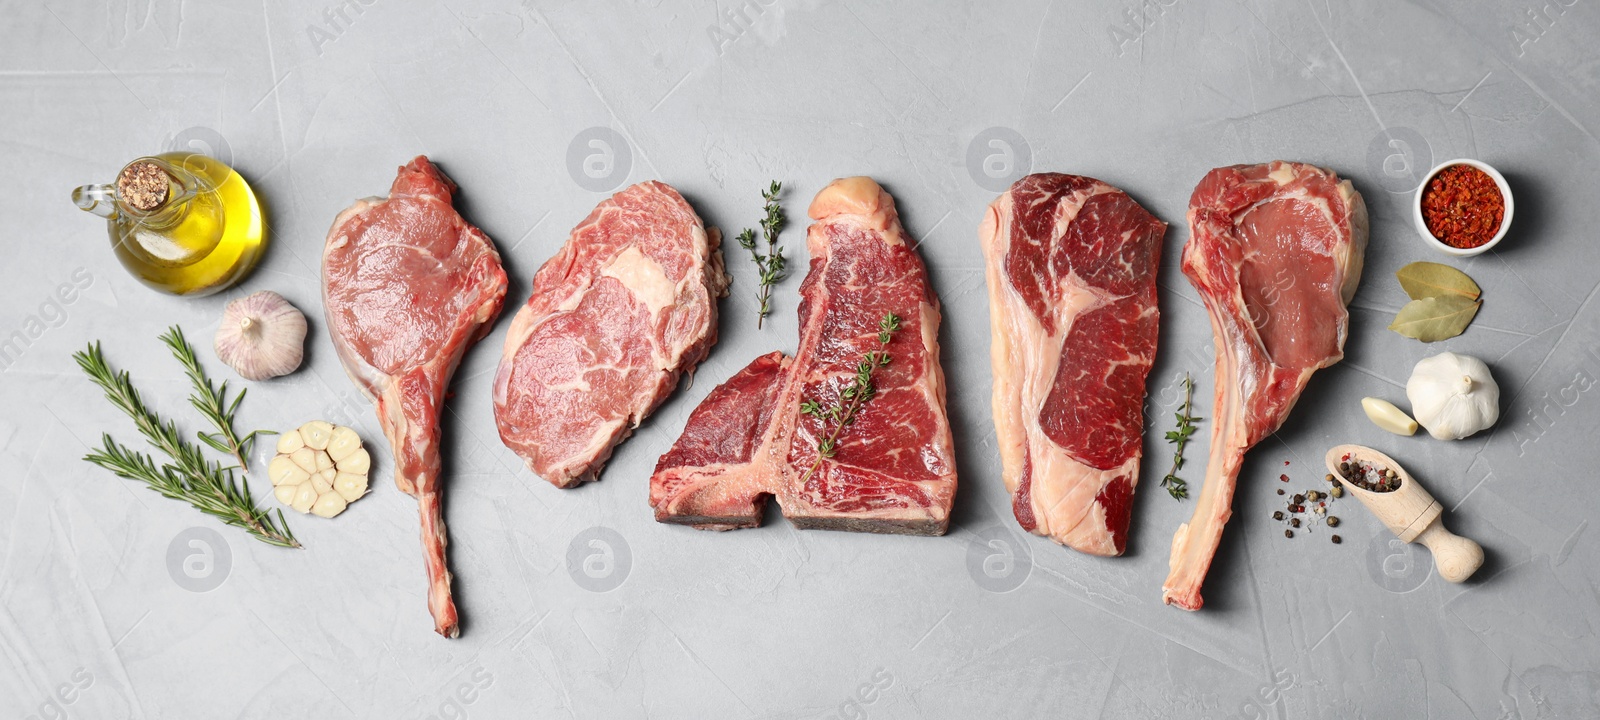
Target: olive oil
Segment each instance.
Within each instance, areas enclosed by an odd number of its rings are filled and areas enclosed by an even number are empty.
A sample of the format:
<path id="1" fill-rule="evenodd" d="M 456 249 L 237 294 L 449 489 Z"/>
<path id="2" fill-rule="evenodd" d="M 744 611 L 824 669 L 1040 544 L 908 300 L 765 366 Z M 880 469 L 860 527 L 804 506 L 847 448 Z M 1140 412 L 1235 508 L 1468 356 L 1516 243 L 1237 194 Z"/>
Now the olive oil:
<path id="1" fill-rule="evenodd" d="M 228 288 L 251 273 L 265 249 L 264 216 L 252 188 L 235 170 L 213 158 L 192 152 L 172 152 L 136 160 L 123 169 L 116 184 L 83 186 L 74 190 L 74 202 L 82 209 L 106 217 L 114 254 L 130 273 L 145 284 L 160 291 L 181 296 L 204 296 Z"/>

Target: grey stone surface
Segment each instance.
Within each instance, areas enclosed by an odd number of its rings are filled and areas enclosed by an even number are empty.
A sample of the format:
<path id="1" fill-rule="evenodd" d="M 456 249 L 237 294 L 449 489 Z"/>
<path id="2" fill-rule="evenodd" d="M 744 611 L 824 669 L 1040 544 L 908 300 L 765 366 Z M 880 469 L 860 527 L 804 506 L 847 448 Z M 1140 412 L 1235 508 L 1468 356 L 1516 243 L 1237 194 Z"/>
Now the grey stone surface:
<path id="1" fill-rule="evenodd" d="M 1593 524 L 1599 367 L 1600 61 L 1596 4 L 1584 0 L 1505 1 L 880 3 L 806 0 L 547 2 L 53 0 L 9 3 L 0 37 L 0 211 L 5 227 L 0 333 L 28 336 L 20 353 L 7 351 L 0 398 L 0 712 L 9 717 L 638 717 L 1591 718 L 1600 716 L 1600 532 Z M 275 549 L 79 460 L 101 432 L 134 435 L 67 358 L 94 338 L 191 432 L 183 379 L 155 337 L 172 322 L 207 341 L 227 300 L 262 288 L 280 291 L 313 318 L 305 369 L 252 387 L 241 425 L 283 429 L 317 417 L 354 425 L 381 451 L 376 418 L 340 369 L 320 318 L 318 256 L 327 225 L 353 198 L 384 193 L 398 164 L 426 152 L 462 185 L 462 211 L 497 240 L 512 278 L 511 308 L 526 300 L 530 276 L 601 197 L 626 183 L 659 178 L 682 189 L 709 222 L 732 232 L 757 220 L 764 183 L 783 179 L 792 218 L 831 177 L 870 173 L 894 194 L 946 304 L 943 339 L 962 483 L 948 537 L 912 538 L 795 531 L 779 517 L 756 529 L 715 535 L 654 523 L 646 503 L 646 475 L 701 397 L 758 353 L 794 346 L 797 276 L 778 288 L 775 318 L 756 332 L 751 264 L 730 253 L 735 282 L 712 357 L 620 450 L 602 482 L 563 493 L 532 477 L 495 436 L 489 389 L 508 319 L 464 360 L 447 413 L 448 519 L 464 637 L 450 643 L 429 631 L 414 501 L 394 489 L 380 451 L 372 494 L 335 521 L 291 516 L 305 550 Z M 1152 378 L 1145 470 L 1126 558 L 1090 558 L 1019 533 L 999 477 L 988 406 L 987 314 L 976 228 L 996 189 L 1026 170 L 1090 174 L 1122 187 L 1169 223 L 1162 273 L 1163 342 Z M 1160 491 L 1176 378 L 1193 371 L 1210 417 L 1210 331 L 1196 294 L 1176 269 L 1189 190 L 1210 167 L 1280 158 L 1320 163 L 1353 180 L 1370 207 L 1374 228 L 1345 362 L 1317 375 L 1287 426 L 1252 453 L 1199 614 L 1160 605 L 1171 533 L 1193 508 Z M 198 301 L 161 296 L 138 285 L 113 260 L 101 221 L 71 207 L 72 186 L 107 181 L 128 158 L 182 144 L 228 156 L 268 203 L 273 245 L 259 271 L 235 291 Z M 1391 273 L 1410 260 L 1448 260 L 1421 245 L 1408 216 L 1414 179 L 1436 161 L 1474 156 L 1500 167 L 1516 189 L 1516 224 L 1499 251 L 1455 264 L 1484 286 L 1485 307 L 1465 336 L 1427 347 L 1384 329 L 1405 298 Z M 1365 510 L 1346 505 L 1339 547 L 1322 532 L 1288 542 L 1270 519 L 1278 487 L 1312 487 L 1325 449 L 1340 442 L 1368 443 L 1400 457 L 1447 507 L 1450 526 L 1487 547 L 1488 565 L 1464 587 L 1441 582 L 1424 550 L 1398 546 Z M 1504 418 L 1492 433 L 1457 443 L 1383 435 L 1356 408 L 1363 395 L 1399 400 L 1413 362 L 1446 348 L 1486 358 L 1504 388 Z M 71 304 L 50 300 L 55 287 L 78 280 L 87 286 Z M 805 255 L 798 225 L 785 239 L 798 263 Z"/>

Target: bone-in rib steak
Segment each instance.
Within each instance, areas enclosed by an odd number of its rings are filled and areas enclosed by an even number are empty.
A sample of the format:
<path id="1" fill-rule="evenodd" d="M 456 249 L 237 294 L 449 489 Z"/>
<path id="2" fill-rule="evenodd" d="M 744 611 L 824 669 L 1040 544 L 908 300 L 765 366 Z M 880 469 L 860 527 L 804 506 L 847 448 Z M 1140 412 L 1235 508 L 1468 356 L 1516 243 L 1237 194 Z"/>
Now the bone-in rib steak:
<path id="1" fill-rule="evenodd" d="M 809 208 L 810 269 L 801 289 L 799 348 L 791 361 L 777 352 L 761 357 L 711 393 L 693 413 L 680 440 L 660 460 L 651 481 L 650 501 L 659 521 L 721 530 L 759 525 L 766 498 L 773 497 L 797 527 L 928 535 L 944 533 L 957 480 L 937 342 L 940 311 L 922 262 L 901 225 L 891 197 L 868 177 L 835 180 L 818 194 Z M 864 354 L 878 349 L 879 320 L 889 312 L 903 319 L 889 346 L 891 362 L 872 376 L 877 393 L 840 437 L 837 453 L 812 472 L 819 442 L 829 430 L 823 420 L 799 412 L 804 399 L 832 406 L 855 374 Z"/>
<path id="2" fill-rule="evenodd" d="M 633 185 L 599 204 L 572 233 L 565 246 L 534 275 L 531 297 L 511 323 L 494 386 L 495 415 L 503 443 L 523 457 L 531 471 L 561 488 L 596 478 L 615 447 L 672 392 L 680 377 L 704 359 L 717 338 L 717 299 L 726 293 L 728 279 L 723 269 L 719 234 L 707 232 L 700 218 L 672 186 L 653 181 Z"/>
<path id="3" fill-rule="evenodd" d="M 993 410 L 1005 484 L 1012 494 L 1014 514 L 1023 528 L 1095 556 L 1123 553 L 1142 452 L 1144 385 L 1156 352 L 1159 315 L 1156 284 L 1164 225 L 1120 190 L 1092 178 L 1050 173 L 1025 176 L 992 203 L 980 230 L 990 297 Z"/>
<path id="4" fill-rule="evenodd" d="M 1246 452 L 1281 426 L 1314 372 L 1340 361 L 1348 327 L 1348 305 L 1359 283 L 1368 232 L 1368 219 L 1362 197 L 1330 171 L 1309 165 L 1276 161 L 1268 164 L 1232 166 L 1211 170 L 1195 189 L 1188 214 L 1191 236 L 1184 249 L 1182 269 L 1202 297 L 1211 319 L 1217 356 L 1215 401 L 1208 471 L 1191 520 L 1174 535 L 1169 575 L 1163 589 L 1165 602 L 1192 611 L 1202 607 L 1201 586 L 1220 539 Z"/>
<path id="5" fill-rule="evenodd" d="M 327 236 L 322 265 L 325 316 L 334 345 L 347 373 L 373 403 L 394 455 L 396 485 L 419 500 L 423 551 L 430 582 L 428 602 L 438 632 L 449 638 L 459 634 L 446 560 L 446 531 L 443 517 L 439 417 L 449 381 L 467 349 L 490 330 L 501 309 L 508 282 L 491 239 L 463 219 L 451 205 L 456 186 L 426 159 L 419 156 L 400 170 L 387 199 L 362 199 L 338 215 Z"/>

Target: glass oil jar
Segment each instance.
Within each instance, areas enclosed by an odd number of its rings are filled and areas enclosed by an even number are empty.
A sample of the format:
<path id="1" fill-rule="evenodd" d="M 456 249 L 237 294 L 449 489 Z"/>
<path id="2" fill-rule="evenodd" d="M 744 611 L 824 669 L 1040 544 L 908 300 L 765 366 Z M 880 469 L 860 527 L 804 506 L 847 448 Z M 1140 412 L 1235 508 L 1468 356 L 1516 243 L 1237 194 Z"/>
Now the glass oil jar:
<path id="1" fill-rule="evenodd" d="M 155 290 L 179 296 L 204 296 L 224 290 L 246 277 L 258 262 L 266 247 L 264 216 L 254 191 L 239 173 L 212 157 L 192 152 L 171 152 L 134 160 L 124 167 L 113 184 L 80 186 L 73 191 L 73 202 L 81 209 L 106 218 L 114 254 L 129 273 Z"/>

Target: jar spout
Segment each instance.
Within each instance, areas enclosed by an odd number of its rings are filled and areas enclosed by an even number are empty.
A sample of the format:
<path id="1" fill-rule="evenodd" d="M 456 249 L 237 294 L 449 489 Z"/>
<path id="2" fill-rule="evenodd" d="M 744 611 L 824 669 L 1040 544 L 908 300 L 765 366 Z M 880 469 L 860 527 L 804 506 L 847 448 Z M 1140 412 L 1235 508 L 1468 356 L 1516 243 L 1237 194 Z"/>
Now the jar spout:
<path id="1" fill-rule="evenodd" d="M 75 205 L 80 209 L 105 218 L 113 218 L 116 214 L 116 194 L 114 185 L 108 184 L 92 184 L 77 187 L 72 192 L 72 198 Z"/>

